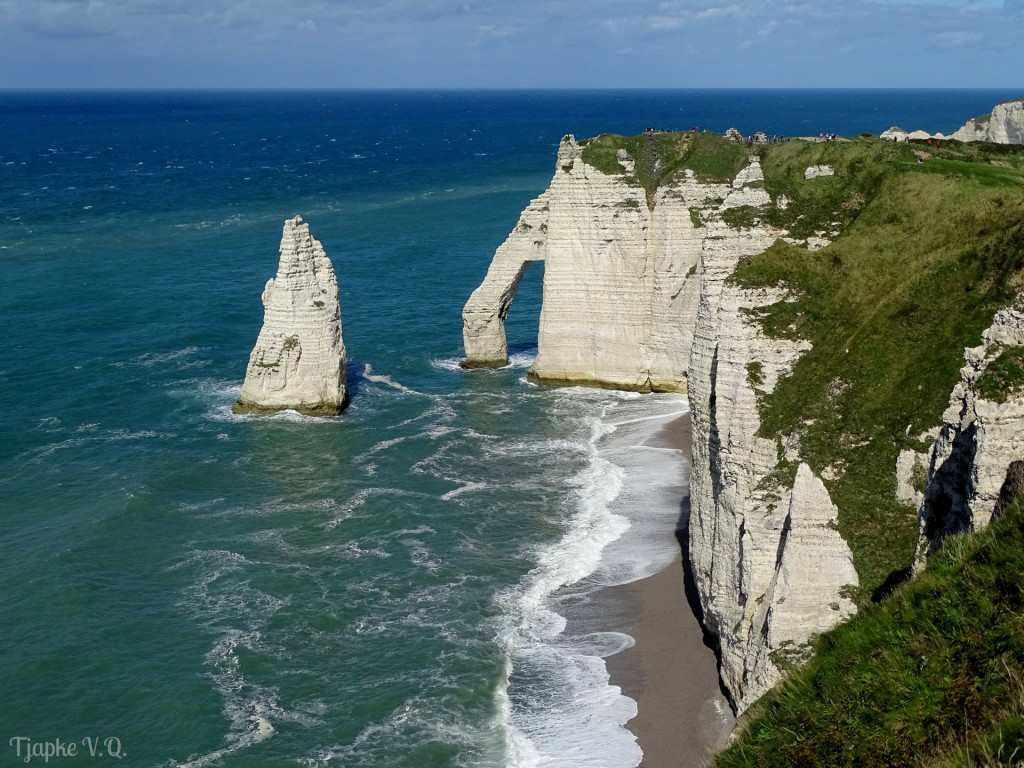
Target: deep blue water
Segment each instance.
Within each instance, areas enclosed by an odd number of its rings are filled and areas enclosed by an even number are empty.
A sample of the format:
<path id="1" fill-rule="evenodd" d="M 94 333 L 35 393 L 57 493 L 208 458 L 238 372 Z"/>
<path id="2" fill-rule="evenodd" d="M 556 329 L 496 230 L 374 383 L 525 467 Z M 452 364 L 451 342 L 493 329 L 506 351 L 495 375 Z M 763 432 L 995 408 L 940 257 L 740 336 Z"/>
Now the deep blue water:
<path id="1" fill-rule="evenodd" d="M 461 372 L 461 308 L 524 205 L 546 187 L 562 134 L 637 133 L 647 126 L 796 134 L 879 132 L 893 124 L 946 132 L 1017 93 L 1001 91 L 641 91 L 631 92 L 0 93 L 0 319 L 4 333 L 0 388 L 4 428 L 0 453 L 0 765 L 15 765 L 18 740 L 76 742 L 79 755 L 50 759 L 50 765 L 95 765 L 82 740 L 117 738 L 124 765 L 367 766 L 635 765 L 640 755 L 622 726 L 631 703 L 610 687 L 596 648 L 622 641 L 617 636 L 565 639 L 549 596 L 559 586 L 595 570 L 602 546 L 623 531 L 630 513 L 613 502 L 632 471 L 616 462 L 611 427 L 646 420 L 653 424 L 686 407 L 679 399 L 535 388 L 524 381 L 536 341 L 542 267 L 530 269 L 508 321 L 514 365 L 502 371 Z M 236 417 L 230 414 L 262 317 L 260 291 L 275 271 L 282 221 L 301 213 L 332 259 L 339 277 L 353 404 L 339 419 Z M 642 572 L 645 553 L 633 550 L 629 561 Z"/>

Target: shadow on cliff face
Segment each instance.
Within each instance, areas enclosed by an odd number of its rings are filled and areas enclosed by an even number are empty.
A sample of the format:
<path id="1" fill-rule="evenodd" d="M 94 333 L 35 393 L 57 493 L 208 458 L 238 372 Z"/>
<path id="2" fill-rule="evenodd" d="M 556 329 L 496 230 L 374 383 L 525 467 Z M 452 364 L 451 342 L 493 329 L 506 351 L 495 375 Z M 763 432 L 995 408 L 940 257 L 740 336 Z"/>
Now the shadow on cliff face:
<path id="1" fill-rule="evenodd" d="M 872 592 L 871 599 L 873 603 L 878 603 L 886 599 L 895 591 L 897 587 L 910 579 L 913 574 L 913 569 L 911 565 L 907 567 L 891 572 L 883 583 Z"/>
<path id="2" fill-rule="evenodd" d="M 720 670 L 721 664 L 721 651 L 718 638 L 707 629 L 705 622 L 698 589 L 691 568 L 689 544 L 689 523 L 691 511 L 691 505 L 689 494 L 680 501 L 680 513 L 676 525 L 675 535 L 681 552 L 684 583 L 684 590 L 688 605 L 701 626 L 703 644 L 715 653 L 716 664 Z M 735 711 L 735 706 L 719 675 L 718 682 L 720 691 Z"/>

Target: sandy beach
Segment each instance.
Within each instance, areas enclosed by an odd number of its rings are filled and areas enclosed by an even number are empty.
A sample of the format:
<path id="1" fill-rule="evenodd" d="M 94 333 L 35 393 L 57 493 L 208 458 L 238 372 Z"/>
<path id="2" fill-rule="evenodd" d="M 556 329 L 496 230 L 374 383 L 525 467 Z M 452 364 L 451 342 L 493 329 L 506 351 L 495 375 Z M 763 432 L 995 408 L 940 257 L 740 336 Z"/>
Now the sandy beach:
<path id="1" fill-rule="evenodd" d="M 683 567 L 681 553 L 670 566 L 647 578 L 603 591 L 598 597 L 609 615 L 616 615 L 620 629 L 635 638 L 634 647 L 606 659 L 612 683 L 621 687 L 625 694 L 637 701 L 638 715 L 626 725 L 636 734 L 644 756 L 642 768 L 695 768 L 706 765 L 710 753 L 724 745 L 733 725 L 732 713 L 719 687 L 715 654 L 704 642 L 703 632 L 686 595 L 686 572 Z M 690 418 L 688 414 L 672 422 L 653 438 L 660 446 L 681 449 L 690 460 Z M 689 497 L 680 499 L 679 529 L 685 526 L 689 512 Z M 686 544 L 684 531 L 665 530 L 664 536 L 681 539 L 681 546 Z"/>

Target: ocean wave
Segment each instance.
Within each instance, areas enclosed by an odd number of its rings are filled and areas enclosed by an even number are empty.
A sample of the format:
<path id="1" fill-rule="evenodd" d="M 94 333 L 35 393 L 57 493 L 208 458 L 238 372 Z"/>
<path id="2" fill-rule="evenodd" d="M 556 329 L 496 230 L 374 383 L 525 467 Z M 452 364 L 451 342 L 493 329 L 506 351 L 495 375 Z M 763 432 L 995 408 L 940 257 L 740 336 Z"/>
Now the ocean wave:
<path id="1" fill-rule="evenodd" d="M 597 765 L 630 767 L 639 764 L 643 754 L 624 724 L 636 714 L 636 704 L 610 683 L 604 659 L 633 645 L 633 638 L 619 632 L 595 631 L 579 635 L 565 635 L 567 621 L 558 611 L 587 600 L 591 593 L 609 584 L 624 583 L 660 570 L 679 551 L 673 535 L 685 489 L 685 462 L 679 449 L 663 440 L 662 431 L 688 411 L 686 400 L 682 397 L 562 389 L 551 413 L 570 422 L 588 411 L 601 413 L 591 421 L 587 466 L 568 481 L 572 491 L 566 501 L 568 516 L 565 532 L 557 542 L 537 552 L 536 565 L 518 586 L 497 597 L 502 613 L 497 639 L 508 659 L 508 678 L 496 693 L 501 724 L 506 734 L 507 765 L 511 768 Z M 495 452 L 528 453 L 532 448 L 530 439 L 487 448 Z M 565 439 L 549 441 L 544 450 L 581 451 L 581 443 Z M 650 484 L 654 490 L 644 497 L 644 488 Z"/>
<path id="2" fill-rule="evenodd" d="M 290 596 L 278 597 L 250 586 L 249 577 L 254 568 L 265 564 L 250 560 L 243 554 L 227 550 L 208 550 L 192 549 L 186 559 L 172 566 L 170 570 L 192 568 L 198 571 L 192 583 L 185 591 L 180 604 L 199 621 L 211 627 L 217 627 L 223 623 L 244 620 L 250 624 L 258 623 L 272 616 L 291 602 Z"/>
<path id="3" fill-rule="evenodd" d="M 307 758 L 297 761 L 308 768 L 329 768 L 340 764 L 354 768 L 377 768 L 390 763 L 396 753 L 408 748 L 419 749 L 426 745 L 444 745 L 454 747 L 459 753 L 455 766 L 500 765 L 500 747 L 496 746 L 491 734 L 465 722 L 459 701 L 456 697 L 435 698 L 415 695 L 408 698 L 383 717 L 366 725 L 350 742 L 317 749 Z M 425 760 L 432 762 L 437 759 L 435 754 L 433 760 L 425 755 Z"/>
<path id="4" fill-rule="evenodd" d="M 285 714 L 278 704 L 277 694 L 274 690 L 249 683 L 240 673 L 240 661 L 235 649 L 241 647 L 250 651 L 259 650 L 260 633 L 230 630 L 220 638 L 206 655 L 205 662 L 211 669 L 209 676 L 224 701 L 224 713 L 230 724 L 230 731 L 224 736 L 225 746 L 203 755 L 191 756 L 184 762 L 171 763 L 176 768 L 200 768 L 220 761 L 226 756 L 260 743 L 272 737 L 276 731 L 272 719 L 282 718 Z"/>
<path id="5" fill-rule="evenodd" d="M 497 596 L 503 617 L 498 630 L 498 642 L 509 660 L 507 683 L 496 692 L 506 738 L 508 764 L 514 768 L 595 764 L 631 766 L 638 764 L 641 754 L 632 734 L 623 726 L 636 712 L 635 703 L 608 684 L 608 674 L 600 654 L 594 654 L 596 640 L 568 642 L 562 636 L 567 620 L 553 609 L 552 599 L 558 590 L 585 579 L 598 568 L 604 548 L 628 531 L 629 520 L 612 512 L 611 505 L 623 486 L 623 470 L 605 459 L 598 452 L 597 443 L 615 427 L 592 418 L 588 465 L 569 481 L 574 490 L 566 501 L 572 511 L 562 538 L 537 553 L 537 564 L 518 586 Z M 619 638 L 618 647 L 629 641 Z M 610 650 L 605 642 L 601 652 Z"/>
<path id="6" fill-rule="evenodd" d="M 485 489 L 490 487 L 489 483 L 481 482 L 467 482 L 457 488 L 445 493 L 440 496 L 441 500 L 446 501 L 450 501 L 463 494 L 468 492 Z"/>
<path id="7" fill-rule="evenodd" d="M 420 496 L 414 492 L 388 487 L 369 487 L 360 489 L 348 500 L 338 505 L 330 520 L 324 523 L 324 528 L 330 530 L 336 527 L 346 520 L 356 516 L 359 510 L 372 498 L 379 496 L 414 497 Z"/>
<path id="8" fill-rule="evenodd" d="M 441 370 L 457 372 L 462 372 L 467 370 L 461 366 L 462 360 L 461 358 L 436 358 L 430 360 L 430 365 L 437 370 Z"/>
<path id="9" fill-rule="evenodd" d="M 477 368 L 469 369 L 462 366 L 463 358 L 435 358 L 430 361 L 431 366 L 438 370 L 477 374 L 498 371 L 505 369 L 520 369 L 532 367 L 536 354 L 515 353 L 510 355 L 506 366 L 495 368 Z"/>

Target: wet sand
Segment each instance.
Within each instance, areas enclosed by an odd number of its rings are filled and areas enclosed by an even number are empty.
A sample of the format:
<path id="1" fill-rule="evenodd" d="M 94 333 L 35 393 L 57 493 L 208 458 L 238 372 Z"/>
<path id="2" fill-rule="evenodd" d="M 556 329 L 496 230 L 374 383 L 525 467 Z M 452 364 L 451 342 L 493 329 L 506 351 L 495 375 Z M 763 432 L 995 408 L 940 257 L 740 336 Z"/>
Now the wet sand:
<path id="1" fill-rule="evenodd" d="M 703 632 L 687 594 L 688 571 L 683 569 L 682 548 L 686 543 L 685 527 L 689 513 L 689 498 L 682 498 L 677 530 L 666 530 L 663 535 L 680 541 L 680 554 L 670 566 L 647 578 L 600 592 L 595 598 L 599 614 L 614 617 L 615 629 L 623 631 L 635 638 L 634 647 L 606 659 L 612 684 L 620 686 L 625 694 L 637 701 L 638 715 L 626 725 L 633 732 L 644 754 L 642 768 L 698 768 L 707 764 L 709 754 L 725 745 L 734 722 L 730 709 L 719 687 L 715 654 L 704 642 Z M 670 423 L 652 439 L 652 445 L 677 448 L 690 457 L 690 418 L 688 414 Z"/>

